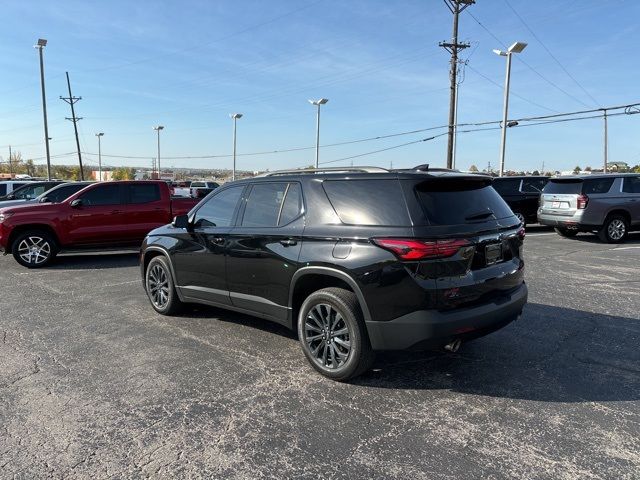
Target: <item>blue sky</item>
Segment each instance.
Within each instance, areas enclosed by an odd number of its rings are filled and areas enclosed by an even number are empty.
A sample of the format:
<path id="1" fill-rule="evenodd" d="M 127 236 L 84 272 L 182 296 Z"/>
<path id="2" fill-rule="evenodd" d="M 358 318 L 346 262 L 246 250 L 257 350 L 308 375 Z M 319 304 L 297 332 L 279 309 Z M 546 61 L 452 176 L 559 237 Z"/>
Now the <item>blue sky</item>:
<path id="1" fill-rule="evenodd" d="M 75 144 L 68 105 L 58 98 L 67 95 L 64 71 L 69 71 L 74 95 L 84 98 L 77 104 L 81 144 L 88 166 L 97 164 L 95 132 L 103 131 L 103 163 L 111 165 L 150 166 L 156 151 L 154 125 L 162 123 L 162 166 L 229 168 L 231 158 L 179 159 L 168 158 L 231 154 L 232 124 L 228 113 L 241 112 L 245 115 L 238 122 L 238 154 L 313 146 L 315 142 L 315 111 L 306 99 L 325 97 L 331 101 L 322 108 L 321 145 L 444 125 L 448 118 L 448 54 L 436 45 L 451 36 L 451 14 L 440 0 L 393 1 L 371 0 L 223 1 L 46 1 L 4 3 L 0 56 L 0 157 L 8 156 L 8 145 L 41 164 L 44 153 L 38 58 L 32 46 L 40 36 L 49 40 L 44 53 L 52 163 L 73 164 Z M 460 91 L 459 123 L 497 120 L 501 117 L 505 59 L 491 52 L 517 40 L 530 43 L 521 56 L 533 70 L 516 58 L 513 63 L 510 119 L 639 102 L 637 87 L 640 2 L 588 0 L 477 0 L 460 18 L 460 39 L 472 43 L 461 57 L 470 59 Z M 507 167 L 517 169 L 555 168 L 559 170 L 603 164 L 602 120 L 597 119 L 508 130 Z M 446 135 L 433 140 L 353 159 L 354 164 L 406 167 L 422 163 L 445 166 Z M 456 161 L 459 168 L 497 166 L 499 154 L 499 130 L 460 134 Z M 609 119 L 609 160 L 640 164 L 640 149 L 637 142 L 640 116 L 625 115 Z M 305 166 L 314 162 L 314 149 L 286 153 L 238 156 L 238 169 L 256 170 Z M 321 149 L 322 163 L 418 140 L 445 130 L 439 130 Z M 510 6 L 523 18 L 543 46 L 514 13 Z M 107 158 L 109 154 L 143 158 Z M 566 73 L 544 47 L 565 66 Z M 349 165 L 349 159 L 333 165 Z"/>

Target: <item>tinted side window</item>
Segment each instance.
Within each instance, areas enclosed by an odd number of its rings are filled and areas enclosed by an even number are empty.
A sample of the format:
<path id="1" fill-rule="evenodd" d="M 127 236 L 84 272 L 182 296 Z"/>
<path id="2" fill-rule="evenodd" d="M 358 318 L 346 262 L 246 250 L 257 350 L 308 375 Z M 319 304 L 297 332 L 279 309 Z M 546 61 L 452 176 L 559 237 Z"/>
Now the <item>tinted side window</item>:
<path id="1" fill-rule="evenodd" d="M 582 193 L 587 195 L 592 194 L 600 194 L 607 193 L 610 189 L 614 181 L 613 176 L 612 178 L 590 179 L 585 180 L 583 188 Z"/>
<path id="2" fill-rule="evenodd" d="M 251 226 L 274 227 L 278 225 L 278 218 L 285 193 L 287 185 L 286 183 L 264 183 L 254 185 L 248 197 L 242 222 L 242 226 Z"/>
<path id="3" fill-rule="evenodd" d="M 230 226 L 237 205 L 243 190 L 245 186 L 237 186 L 228 188 L 209 198 L 196 212 L 194 223 L 197 227 L 216 226 L 221 227 Z"/>
<path id="4" fill-rule="evenodd" d="M 523 179 L 521 190 L 522 192 L 531 193 L 541 193 L 547 181 L 546 179 L 541 179 Z"/>
<path id="5" fill-rule="evenodd" d="M 84 193 L 81 198 L 84 206 L 114 205 L 121 203 L 120 185 L 116 184 L 117 185 L 100 185 Z"/>
<path id="6" fill-rule="evenodd" d="M 297 183 L 290 184 L 286 194 L 285 200 L 280 213 L 279 225 L 285 225 L 289 223 L 302 213 L 302 198 L 300 185 Z"/>
<path id="7" fill-rule="evenodd" d="M 628 193 L 640 193 L 640 177 L 625 177 L 623 182 L 623 186 L 622 191 Z"/>
<path id="8" fill-rule="evenodd" d="M 520 185 L 521 179 L 496 179 L 492 184 L 495 190 L 502 195 L 507 194 L 514 194 L 519 192 Z"/>
<path id="9" fill-rule="evenodd" d="M 135 184 L 127 185 L 128 193 L 128 203 L 133 204 L 140 204 L 154 202 L 160 200 L 160 190 L 158 185 L 152 183 L 150 184 Z"/>
<path id="10" fill-rule="evenodd" d="M 7 194 L 7 185 L 2 183 L 0 183 L 0 196 L 3 196 Z"/>
<path id="11" fill-rule="evenodd" d="M 341 221 L 346 224 L 361 225 L 407 226 L 411 225 L 400 183 L 396 180 L 391 179 L 387 180 L 352 180 L 324 181 L 323 187 L 333 207 Z"/>

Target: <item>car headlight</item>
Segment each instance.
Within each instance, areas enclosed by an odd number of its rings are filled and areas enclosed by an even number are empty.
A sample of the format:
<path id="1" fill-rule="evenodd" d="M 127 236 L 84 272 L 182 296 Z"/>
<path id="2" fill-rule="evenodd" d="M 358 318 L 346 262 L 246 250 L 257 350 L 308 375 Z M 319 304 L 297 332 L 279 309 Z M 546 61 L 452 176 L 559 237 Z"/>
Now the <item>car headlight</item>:
<path id="1" fill-rule="evenodd" d="M 0 223 L 1 223 L 6 219 L 12 215 L 12 213 L 0 213 Z"/>

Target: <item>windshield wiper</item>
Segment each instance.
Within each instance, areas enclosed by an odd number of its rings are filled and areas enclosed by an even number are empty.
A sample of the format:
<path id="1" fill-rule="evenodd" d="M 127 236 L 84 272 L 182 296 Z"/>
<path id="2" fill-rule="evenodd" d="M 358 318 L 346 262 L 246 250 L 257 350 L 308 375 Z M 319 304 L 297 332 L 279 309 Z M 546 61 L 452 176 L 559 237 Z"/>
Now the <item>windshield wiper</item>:
<path id="1" fill-rule="evenodd" d="M 491 210 L 487 209 L 487 210 L 480 212 L 475 213 L 470 215 L 466 217 L 465 218 L 466 221 L 475 220 L 486 218 L 490 216 L 494 216 L 494 212 Z"/>

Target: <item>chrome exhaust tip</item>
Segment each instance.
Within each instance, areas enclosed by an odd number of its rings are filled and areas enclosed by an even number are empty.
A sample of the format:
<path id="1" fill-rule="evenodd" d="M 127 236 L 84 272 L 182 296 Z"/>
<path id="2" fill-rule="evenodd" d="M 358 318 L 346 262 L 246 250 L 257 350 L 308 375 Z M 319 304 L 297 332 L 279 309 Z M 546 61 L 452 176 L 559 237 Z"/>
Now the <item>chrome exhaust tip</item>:
<path id="1" fill-rule="evenodd" d="M 454 353 L 458 351 L 460 347 L 462 342 L 460 339 L 457 339 L 444 346 L 444 349 L 452 353 Z"/>

